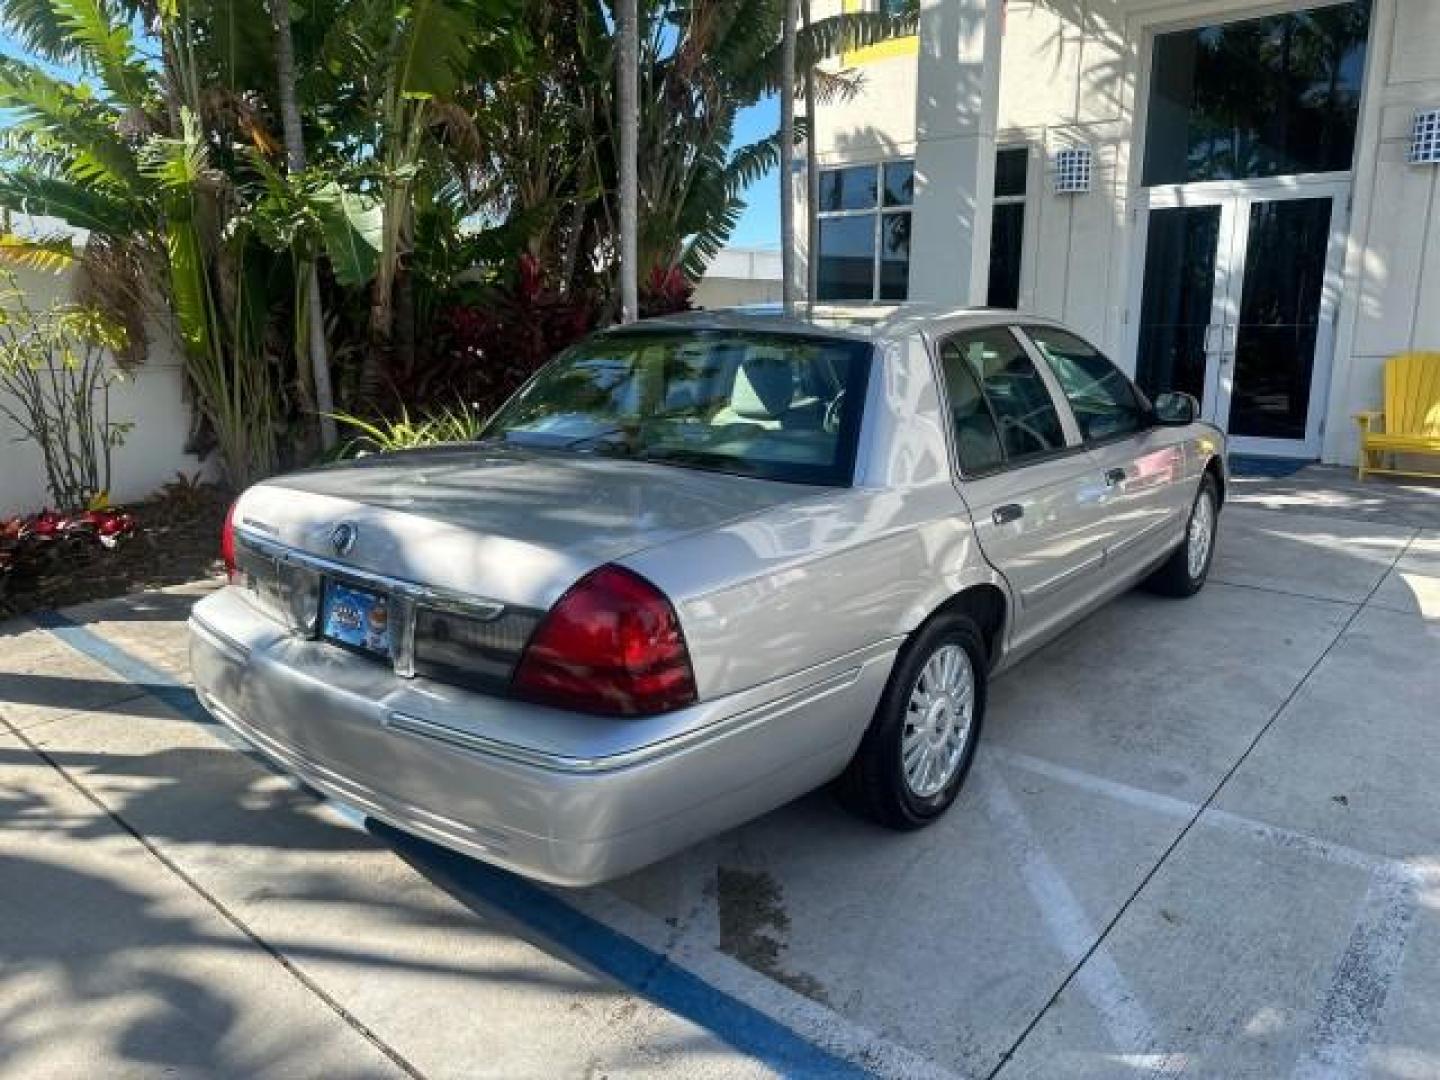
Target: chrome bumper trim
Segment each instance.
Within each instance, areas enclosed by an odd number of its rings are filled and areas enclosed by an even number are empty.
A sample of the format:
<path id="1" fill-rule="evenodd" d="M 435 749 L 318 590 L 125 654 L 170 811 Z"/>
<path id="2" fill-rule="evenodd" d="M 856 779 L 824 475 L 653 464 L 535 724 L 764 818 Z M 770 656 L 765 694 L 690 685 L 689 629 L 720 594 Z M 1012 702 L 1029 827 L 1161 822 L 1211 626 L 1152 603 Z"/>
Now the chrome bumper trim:
<path id="1" fill-rule="evenodd" d="M 237 662 L 244 663 L 250 658 L 251 650 L 192 614 L 188 620 L 188 624 L 192 632 L 205 639 L 213 646 Z"/>
<path id="2" fill-rule="evenodd" d="M 387 728 L 410 736 L 439 742 L 454 747 L 552 771 L 573 774 L 593 774 L 613 771 L 644 763 L 689 747 L 716 740 L 807 706 L 853 685 L 859 677 L 863 668 L 856 666 L 767 703 L 729 716 L 683 734 L 622 753 L 596 758 L 586 758 L 552 754 L 488 738 L 401 712 L 389 712 L 385 722 Z"/>

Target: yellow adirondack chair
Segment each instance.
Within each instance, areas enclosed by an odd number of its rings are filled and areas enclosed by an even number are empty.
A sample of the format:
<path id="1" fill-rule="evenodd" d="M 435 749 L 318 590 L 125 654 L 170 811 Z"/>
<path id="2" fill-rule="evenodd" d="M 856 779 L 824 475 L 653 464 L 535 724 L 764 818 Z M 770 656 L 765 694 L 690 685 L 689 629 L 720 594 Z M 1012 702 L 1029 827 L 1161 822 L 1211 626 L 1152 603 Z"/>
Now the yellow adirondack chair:
<path id="1" fill-rule="evenodd" d="M 1368 473 L 1440 478 L 1440 471 L 1428 472 L 1382 467 L 1388 455 L 1440 455 L 1440 352 L 1414 352 L 1393 357 L 1386 362 L 1384 373 L 1385 410 L 1360 412 L 1354 416 L 1360 428 L 1361 446 L 1359 477 L 1362 481 Z"/>

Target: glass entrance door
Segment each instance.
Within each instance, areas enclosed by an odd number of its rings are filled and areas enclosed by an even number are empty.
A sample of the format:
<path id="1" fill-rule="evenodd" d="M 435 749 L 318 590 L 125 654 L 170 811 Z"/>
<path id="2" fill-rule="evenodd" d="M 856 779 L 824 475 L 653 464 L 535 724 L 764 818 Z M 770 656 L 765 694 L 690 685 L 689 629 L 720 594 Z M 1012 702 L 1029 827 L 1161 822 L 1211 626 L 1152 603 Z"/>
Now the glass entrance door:
<path id="1" fill-rule="evenodd" d="M 1283 443 L 1318 452 L 1318 425 L 1311 422 L 1323 409 L 1323 400 L 1316 393 L 1321 324 L 1330 327 L 1324 289 L 1335 200 L 1327 196 L 1250 202 L 1241 211 L 1247 220 L 1236 222 L 1245 253 L 1234 257 L 1244 265 L 1234 323 L 1227 326 L 1221 361 L 1221 391 L 1228 399 L 1228 432 L 1234 440 L 1256 440 L 1275 445 Z M 1329 349 L 1323 366 L 1328 374 Z"/>
<path id="2" fill-rule="evenodd" d="M 1142 241 L 1145 246 L 1136 340 L 1137 380 L 1150 395 L 1172 389 L 1191 393 L 1202 402 L 1202 415 L 1227 431 L 1236 451 L 1302 457 L 1319 456 L 1325 387 L 1333 343 L 1333 316 L 1347 185 L 1337 183 L 1284 185 L 1271 182 L 1222 183 L 1150 190 Z"/>
<path id="3" fill-rule="evenodd" d="M 1235 450 L 1318 458 L 1331 355 L 1339 261 L 1370 38 L 1372 0 L 1316 0 L 1306 9 L 1299 3 L 1270 5 L 1291 10 L 1156 32 L 1146 77 L 1148 92 L 1137 215 L 1134 290 L 1128 310 L 1139 381 L 1150 392 L 1181 389 L 1201 398 L 1205 416 L 1229 432 Z"/>
<path id="4" fill-rule="evenodd" d="M 1187 392 L 1207 406 L 1205 416 L 1211 416 L 1212 332 L 1223 319 L 1223 309 L 1216 311 L 1225 289 L 1219 248 L 1222 228 L 1222 204 L 1162 206 L 1149 210 L 1136 372 L 1138 384 L 1152 396 L 1166 390 Z"/>

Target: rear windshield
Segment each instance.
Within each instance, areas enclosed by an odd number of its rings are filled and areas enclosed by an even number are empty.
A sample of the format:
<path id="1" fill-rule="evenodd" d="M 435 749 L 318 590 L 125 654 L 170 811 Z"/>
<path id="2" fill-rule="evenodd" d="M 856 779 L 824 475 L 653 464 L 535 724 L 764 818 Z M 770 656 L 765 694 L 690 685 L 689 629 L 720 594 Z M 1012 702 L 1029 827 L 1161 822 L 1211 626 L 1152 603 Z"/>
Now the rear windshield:
<path id="1" fill-rule="evenodd" d="M 797 483 L 843 486 L 851 482 L 871 349 L 869 344 L 824 338 L 727 331 L 635 331 L 599 337 L 575 347 L 547 366 L 499 412 L 485 434 L 514 444 L 569 452 L 603 454 Z"/>

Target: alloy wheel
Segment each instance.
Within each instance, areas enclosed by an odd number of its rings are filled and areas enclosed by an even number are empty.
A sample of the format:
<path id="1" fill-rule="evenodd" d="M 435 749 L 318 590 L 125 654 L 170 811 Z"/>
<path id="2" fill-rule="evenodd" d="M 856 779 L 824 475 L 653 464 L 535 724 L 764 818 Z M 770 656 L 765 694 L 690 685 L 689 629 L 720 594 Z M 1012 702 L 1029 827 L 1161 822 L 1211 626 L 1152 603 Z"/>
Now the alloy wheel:
<path id="1" fill-rule="evenodd" d="M 1187 535 L 1187 559 L 1188 571 L 1192 579 L 1198 579 L 1204 572 L 1208 563 L 1214 536 L 1215 516 L 1212 498 L 1208 491 L 1202 490 L 1194 508 Z"/>
<path id="2" fill-rule="evenodd" d="M 970 737 L 975 708 L 975 677 L 969 654 L 960 645 L 948 644 L 936 650 L 924 666 L 912 689 L 907 705 L 901 759 L 906 785 L 914 795 L 923 798 L 932 797 L 944 790 L 960 769 Z"/>

